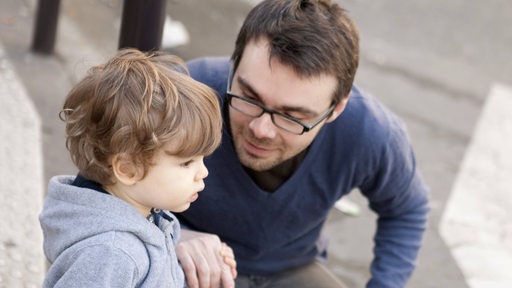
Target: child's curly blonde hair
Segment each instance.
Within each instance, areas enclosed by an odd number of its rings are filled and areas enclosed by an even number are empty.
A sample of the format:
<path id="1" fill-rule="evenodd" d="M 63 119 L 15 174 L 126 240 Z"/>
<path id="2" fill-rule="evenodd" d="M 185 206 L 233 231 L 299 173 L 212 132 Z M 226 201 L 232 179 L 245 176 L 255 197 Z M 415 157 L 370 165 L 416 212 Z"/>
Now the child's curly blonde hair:
<path id="1" fill-rule="evenodd" d="M 111 162 L 114 156 L 121 154 L 129 157 L 134 164 L 143 168 L 144 177 L 151 164 L 156 151 L 170 141 L 178 143 L 175 155 L 186 157 L 211 154 L 220 144 L 222 124 L 219 101 L 213 90 L 189 77 L 186 67 L 181 59 L 175 56 L 153 53 L 147 54 L 134 49 L 123 49 L 117 55 L 104 64 L 91 68 L 88 73 L 69 93 L 61 113 L 61 118 L 66 124 L 66 145 L 73 161 L 82 176 L 104 185 L 114 184 Z"/>

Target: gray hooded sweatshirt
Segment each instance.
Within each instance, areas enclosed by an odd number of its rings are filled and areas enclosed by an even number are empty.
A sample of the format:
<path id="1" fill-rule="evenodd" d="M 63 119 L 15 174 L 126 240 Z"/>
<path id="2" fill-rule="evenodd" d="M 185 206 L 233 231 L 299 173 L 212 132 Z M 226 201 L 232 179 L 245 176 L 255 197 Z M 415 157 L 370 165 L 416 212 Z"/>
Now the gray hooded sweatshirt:
<path id="1" fill-rule="evenodd" d="M 75 176 L 56 176 L 50 180 L 43 210 L 39 217 L 44 237 L 44 252 L 51 265 L 44 282 L 44 287 L 165 287 L 184 287 L 184 275 L 175 253 L 175 245 L 179 236 L 179 224 L 174 215 L 166 212 L 160 213 L 156 222 L 158 226 L 144 218 L 134 207 L 116 197 L 93 190 L 72 185 Z"/>

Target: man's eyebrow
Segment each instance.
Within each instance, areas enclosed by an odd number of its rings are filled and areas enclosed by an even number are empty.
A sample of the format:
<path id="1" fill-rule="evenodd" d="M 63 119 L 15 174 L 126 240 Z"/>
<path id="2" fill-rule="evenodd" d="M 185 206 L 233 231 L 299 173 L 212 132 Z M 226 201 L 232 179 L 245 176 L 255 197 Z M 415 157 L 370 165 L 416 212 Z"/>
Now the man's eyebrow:
<path id="1" fill-rule="evenodd" d="M 250 95 L 261 100 L 261 98 L 259 95 L 249 83 L 242 77 L 238 75 L 236 79 L 239 85 L 242 86 L 243 89 L 247 90 L 253 95 Z"/>
<path id="2" fill-rule="evenodd" d="M 281 106 L 273 109 L 280 111 L 287 112 L 296 112 L 305 114 L 314 117 L 320 114 L 314 111 L 304 107 L 296 106 L 288 106 L 284 105 L 286 106 Z M 257 98 L 260 102 L 264 102 L 258 92 L 242 77 L 239 74 L 236 78 L 236 79 L 239 85 L 250 93 L 252 97 Z"/>

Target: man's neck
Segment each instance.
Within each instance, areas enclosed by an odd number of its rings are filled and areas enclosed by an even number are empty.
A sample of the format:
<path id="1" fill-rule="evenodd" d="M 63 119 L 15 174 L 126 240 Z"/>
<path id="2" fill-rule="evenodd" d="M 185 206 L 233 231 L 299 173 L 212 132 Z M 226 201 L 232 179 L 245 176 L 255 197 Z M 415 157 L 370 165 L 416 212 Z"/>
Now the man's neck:
<path id="1" fill-rule="evenodd" d="M 302 162 L 306 155 L 308 149 L 305 149 L 297 155 L 287 160 L 268 170 L 262 171 L 255 171 L 249 168 L 244 167 L 247 172 L 254 182 L 262 189 L 266 191 L 271 193 L 277 190 L 284 182 L 288 180 L 291 175 L 296 171 Z"/>

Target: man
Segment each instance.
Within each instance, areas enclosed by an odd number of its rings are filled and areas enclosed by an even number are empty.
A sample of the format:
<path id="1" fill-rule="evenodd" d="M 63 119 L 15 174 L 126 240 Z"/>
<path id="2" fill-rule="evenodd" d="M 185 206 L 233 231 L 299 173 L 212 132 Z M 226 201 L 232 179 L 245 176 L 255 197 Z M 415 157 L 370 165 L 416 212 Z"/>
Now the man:
<path id="1" fill-rule="evenodd" d="M 220 58 L 205 58 L 189 62 L 192 77 L 214 88 L 222 98 L 225 125 L 221 147 L 205 161 L 210 171 L 202 197 L 187 211 L 178 216 L 182 224 L 191 230 L 176 248 L 190 287 L 206 287 L 231 286 L 236 272 L 219 257 L 223 241 L 234 250 L 237 263 L 236 287 L 345 287 L 320 261 L 326 257 L 326 240 L 321 231 L 329 212 L 337 200 L 357 187 L 368 200 L 370 208 L 379 215 L 375 240 L 374 258 L 367 287 L 404 287 L 412 272 L 426 225 L 428 206 L 427 190 L 416 169 L 413 151 L 402 122 L 375 99 L 352 87 L 359 59 L 358 34 L 356 28 L 343 9 L 327 0 L 268 0 L 260 3 L 249 13 L 239 33 L 231 60 Z"/>

